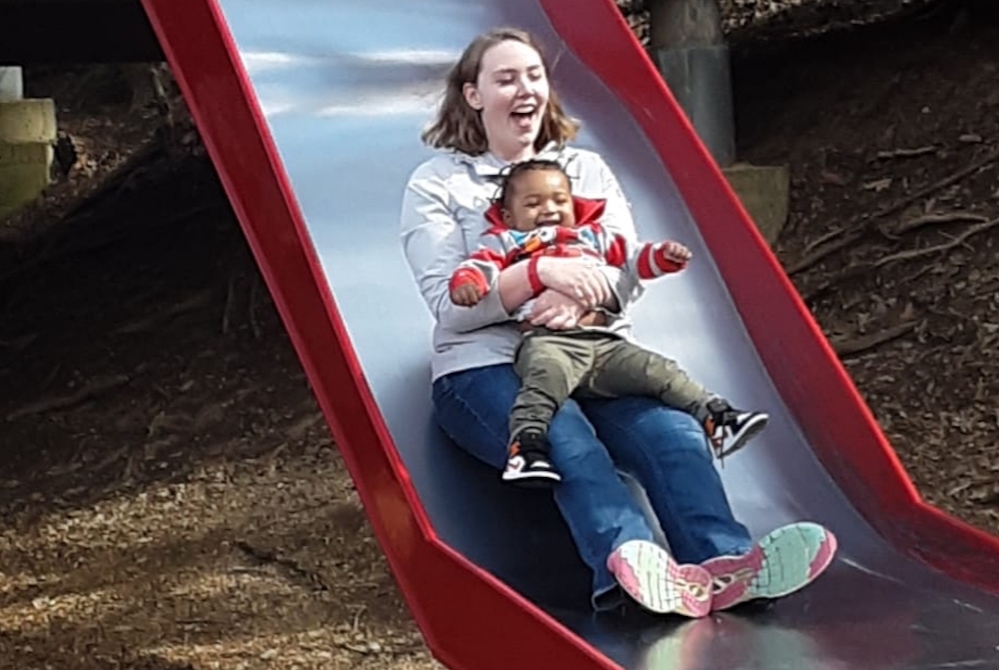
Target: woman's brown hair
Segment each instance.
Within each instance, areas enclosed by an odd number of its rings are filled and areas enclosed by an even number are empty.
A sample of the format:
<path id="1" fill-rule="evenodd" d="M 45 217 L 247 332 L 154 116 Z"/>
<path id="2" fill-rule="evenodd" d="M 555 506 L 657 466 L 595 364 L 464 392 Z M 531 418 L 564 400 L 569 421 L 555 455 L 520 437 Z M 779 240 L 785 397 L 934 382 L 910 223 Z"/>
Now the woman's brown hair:
<path id="1" fill-rule="evenodd" d="M 477 83 L 483 56 L 488 49 L 505 41 L 518 41 L 531 47 L 541 56 L 547 78 L 549 71 L 541 46 L 531 34 L 515 28 L 498 28 L 479 35 L 469 44 L 456 64 L 451 68 L 446 79 L 446 90 L 436 118 L 421 135 L 422 140 L 432 147 L 451 149 L 475 156 L 488 152 L 488 142 L 480 114 L 468 105 L 463 93 L 464 85 Z M 551 89 L 548 102 L 535 143 L 535 149 L 539 151 L 553 141 L 560 147 L 575 138 L 580 124 L 567 115 L 562 108 L 555 91 Z"/>

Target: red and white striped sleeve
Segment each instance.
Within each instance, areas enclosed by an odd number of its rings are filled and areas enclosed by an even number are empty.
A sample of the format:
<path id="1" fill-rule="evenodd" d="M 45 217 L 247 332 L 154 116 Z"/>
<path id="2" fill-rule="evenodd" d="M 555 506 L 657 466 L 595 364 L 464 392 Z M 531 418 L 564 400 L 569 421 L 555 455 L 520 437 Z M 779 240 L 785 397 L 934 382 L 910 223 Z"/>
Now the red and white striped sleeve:
<path id="1" fill-rule="evenodd" d="M 587 226 L 592 229 L 601 254 L 609 265 L 627 270 L 640 280 L 648 280 L 680 271 L 686 267 L 686 263 L 677 262 L 668 256 L 669 241 L 657 242 L 631 242 L 623 236 L 609 231 L 599 224 L 594 223 Z"/>
<path id="2" fill-rule="evenodd" d="M 515 244 L 511 236 L 504 231 L 490 230 L 483 234 L 478 248 L 464 261 L 455 270 L 449 283 L 449 290 L 452 291 L 459 286 L 470 283 L 476 285 L 484 295 L 488 293 L 490 288 L 498 277 L 500 272 L 507 267 L 514 256 Z"/>

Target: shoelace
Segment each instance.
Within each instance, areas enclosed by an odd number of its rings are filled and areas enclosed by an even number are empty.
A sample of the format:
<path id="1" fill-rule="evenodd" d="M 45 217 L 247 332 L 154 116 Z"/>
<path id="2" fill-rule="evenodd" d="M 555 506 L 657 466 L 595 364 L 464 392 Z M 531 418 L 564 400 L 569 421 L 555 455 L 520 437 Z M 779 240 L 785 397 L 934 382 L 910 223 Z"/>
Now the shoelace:
<path id="1" fill-rule="evenodd" d="M 719 425 L 711 439 L 712 444 L 715 452 L 715 456 L 719 463 L 722 469 L 724 469 L 725 454 L 723 450 L 724 434 L 725 429 L 724 425 Z M 720 437 L 717 434 L 719 432 L 723 433 Z"/>

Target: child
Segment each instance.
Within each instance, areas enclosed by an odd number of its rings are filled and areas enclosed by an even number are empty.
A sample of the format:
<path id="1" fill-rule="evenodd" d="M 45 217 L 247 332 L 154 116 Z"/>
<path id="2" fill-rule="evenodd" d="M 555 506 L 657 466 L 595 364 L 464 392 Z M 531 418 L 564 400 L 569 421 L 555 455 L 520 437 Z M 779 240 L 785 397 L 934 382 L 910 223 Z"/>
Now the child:
<path id="1" fill-rule="evenodd" d="M 589 397 L 651 396 L 672 407 L 691 413 L 704 427 L 719 459 L 737 450 L 766 426 L 767 414 L 733 409 L 726 400 L 705 390 L 671 360 L 628 341 L 608 328 L 584 327 L 561 331 L 532 327 L 525 319 L 531 308 L 527 303 L 514 315 L 525 334 L 513 363 L 523 382 L 510 415 L 510 446 L 503 479 L 523 485 L 549 485 L 562 479 L 550 460 L 547 430 L 556 410 L 575 392 Z M 516 164 L 505 177 L 499 198 L 485 215 L 493 225 L 484 235 L 484 245 L 457 268 L 449 284 L 451 300 L 456 304 L 469 307 L 478 303 L 488 290 L 490 276 L 527 257 L 534 263 L 542 256 L 587 256 L 634 272 L 644 280 L 685 269 L 691 252 L 677 242 L 645 243 L 632 250 L 622 237 L 610 234 L 598 223 L 605 203 L 572 196 L 568 176 L 556 161 L 532 160 Z M 528 270 L 536 295 L 544 290 L 533 267 Z"/>

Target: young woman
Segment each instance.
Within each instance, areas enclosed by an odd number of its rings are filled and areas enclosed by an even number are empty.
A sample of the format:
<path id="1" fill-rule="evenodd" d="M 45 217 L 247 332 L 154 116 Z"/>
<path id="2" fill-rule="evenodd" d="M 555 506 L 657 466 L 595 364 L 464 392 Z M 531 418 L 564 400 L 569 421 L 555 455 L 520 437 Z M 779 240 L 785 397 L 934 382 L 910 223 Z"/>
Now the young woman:
<path id="1" fill-rule="evenodd" d="M 402 211 L 402 242 L 409 265 L 435 320 L 432 366 L 435 419 L 458 446 L 500 471 L 507 458 L 508 416 L 521 383 L 511 362 L 522 337 L 509 320 L 518 307 L 535 297 L 531 323 L 557 330 L 600 321 L 601 310 L 621 313 L 642 291 L 630 274 L 578 258 L 543 258 L 529 269 L 527 261 L 503 269 L 481 302 L 469 308 L 451 302 L 448 284 L 454 269 L 475 250 L 503 168 L 531 158 L 550 158 L 564 165 L 577 195 L 607 201 L 603 223 L 610 232 L 637 240 L 627 203 L 615 177 L 598 154 L 567 146 L 579 128 L 564 112 L 549 82 L 548 69 L 536 39 L 521 30 L 502 28 L 475 37 L 449 74 L 439 114 L 422 138 L 440 152 L 414 170 L 406 187 Z M 555 500 L 585 563 L 593 570 L 592 604 L 598 611 L 622 604 L 622 590 L 650 611 L 697 617 L 756 598 L 775 598 L 804 587 L 829 565 L 835 551 L 835 536 L 817 524 L 801 523 L 780 528 L 753 544 L 746 528 L 734 519 L 701 426 L 689 415 L 643 397 L 569 401 L 555 415 L 549 432 L 550 456 L 562 479 L 554 489 Z M 654 542 L 651 528 L 617 471 L 631 473 L 645 489 L 675 558 Z"/>

